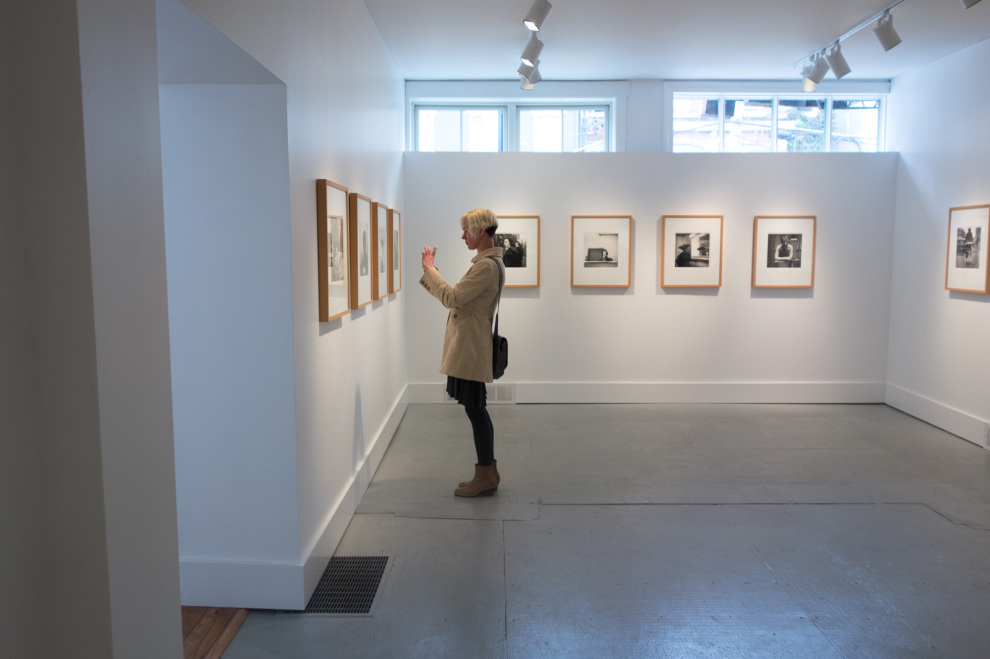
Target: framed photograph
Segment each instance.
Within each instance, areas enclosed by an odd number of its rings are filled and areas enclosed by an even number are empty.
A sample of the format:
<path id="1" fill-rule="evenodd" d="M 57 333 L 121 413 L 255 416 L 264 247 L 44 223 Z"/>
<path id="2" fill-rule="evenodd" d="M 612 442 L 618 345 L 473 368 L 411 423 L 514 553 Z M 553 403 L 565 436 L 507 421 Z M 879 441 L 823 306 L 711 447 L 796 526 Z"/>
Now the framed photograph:
<path id="1" fill-rule="evenodd" d="M 388 257 L 389 268 L 388 273 L 388 291 L 390 294 L 400 292 L 402 283 L 401 278 L 401 214 L 397 210 L 389 209 L 387 213 L 388 232 L 389 236 Z"/>
<path id="2" fill-rule="evenodd" d="M 662 219 L 661 234 L 661 287 L 720 287 L 722 279 L 722 260 L 723 216 L 677 216 L 663 215 Z"/>
<path id="3" fill-rule="evenodd" d="M 370 198 L 351 191 L 349 198 L 350 272 L 351 309 L 356 310 L 368 305 L 372 300 L 372 202 Z"/>
<path id="4" fill-rule="evenodd" d="M 956 291 L 989 294 L 990 290 L 990 270 L 988 270 L 988 232 L 990 232 L 990 205 L 950 208 L 949 219 L 945 289 L 952 291 Z"/>
<path id="5" fill-rule="evenodd" d="M 540 216 L 505 216 L 497 215 L 499 224 L 495 237 L 495 246 L 503 248 L 503 261 L 505 265 L 505 287 L 538 287 L 540 283 Z"/>
<path id="6" fill-rule="evenodd" d="M 349 270 L 348 255 L 348 189 L 324 179 L 319 179 L 317 183 L 317 226 L 319 322 L 330 322 L 348 313 L 350 309 L 350 288 L 348 284 Z"/>
<path id="7" fill-rule="evenodd" d="M 387 268 L 388 254 L 388 223 L 387 216 L 388 208 L 384 205 L 377 202 L 372 202 L 372 221 L 371 234 L 373 238 L 371 254 L 372 270 L 372 296 L 374 300 L 380 300 L 388 296 L 388 272 Z"/>
<path id="8" fill-rule="evenodd" d="M 756 216 L 754 223 L 754 249 L 752 286 L 756 288 L 811 288 L 814 284 L 816 224 L 816 216 Z"/>
<path id="9" fill-rule="evenodd" d="M 571 216 L 571 287 L 627 287 L 631 286 L 632 224 L 632 216 Z"/>

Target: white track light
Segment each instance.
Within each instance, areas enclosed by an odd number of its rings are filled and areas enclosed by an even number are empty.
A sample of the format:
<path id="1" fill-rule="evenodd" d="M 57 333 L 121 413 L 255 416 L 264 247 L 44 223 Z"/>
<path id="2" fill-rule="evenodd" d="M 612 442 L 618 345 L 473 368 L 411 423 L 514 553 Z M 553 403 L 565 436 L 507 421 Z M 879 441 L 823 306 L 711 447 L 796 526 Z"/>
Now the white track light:
<path id="1" fill-rule="evenodd" d="M 535 66 L 535 64 L 538 59 L 544 45 L 537 37 L 535 31 L 531 36 L 521 56 L 521 61 L 528 66 Z"/>
<path id="2" fill-rule="evenodd" d="M 816 85 L 820 83 L 829 70 L 829 65 L 825 58 L 824 52 L 814 55 L 811 64 L 810 70 L 806 75 L 807 78 Z"/>
<path id="3" fill-rule="evenodd" d="M 552 9 L 552 4 L 547 0 L 535 0 L 531 8 L 523 21 L 526 27 L 531 31 L 536 32 L 540 31 L 544 22 Z"/>
<path id="4" fill-rule="evenodd" d="M 901 43 L 901 39 L 894 29 L 892 22 L 892 18 L 889 10 L 886 10 L 878 21 L 876 26 L 874 32 L 885 52 L 888 51 Z"/>
<path id="5" fill-rule="evenodd" d="M 533 66 L 521 64 L 517 71 L 527 81 L 534 84 L 542 79 L 541 75 L 538 68 L 539 64 L 539 59 Z"/>
<path id="6" fill-rule="evenodd" d="M 848 74 L 851 70 L 841 52 L 839 41 L 835 41 L 828 52 L 826 58 L 831 69 L 836 78 L 839 79 Z"/>

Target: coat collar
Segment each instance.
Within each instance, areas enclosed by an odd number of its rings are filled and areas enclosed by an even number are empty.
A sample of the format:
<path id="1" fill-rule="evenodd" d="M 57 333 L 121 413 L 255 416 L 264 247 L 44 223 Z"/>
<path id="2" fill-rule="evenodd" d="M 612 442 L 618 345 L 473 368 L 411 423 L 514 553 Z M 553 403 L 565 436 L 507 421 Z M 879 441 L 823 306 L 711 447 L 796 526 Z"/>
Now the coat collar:
<path id="1" fill-rule="evenodd" d="M 496 256 L 502 259 L 502 255 L 503 249 L 500 247 L 494 247 L 483 251 L 479 253 L 474 257 L 472 258 L 471 262 L 474 263 L 478 262 L 480 259 L 487 258 L 491 256 Z"/>

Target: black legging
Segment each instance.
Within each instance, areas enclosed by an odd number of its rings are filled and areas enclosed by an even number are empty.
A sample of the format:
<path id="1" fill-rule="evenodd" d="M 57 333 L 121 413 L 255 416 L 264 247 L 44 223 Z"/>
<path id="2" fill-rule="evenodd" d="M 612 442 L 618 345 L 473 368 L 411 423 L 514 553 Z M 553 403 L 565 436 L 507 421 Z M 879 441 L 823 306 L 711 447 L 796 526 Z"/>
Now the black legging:
<path id="1" fill-rule="evenodd" d="M 472 407 L 464 406 L 465 411 L 472 425 L 474 441 L 477 455 L 477 464 L 485 466 L 491 465 L 494 459 L 494 431 L 492 422 L 486 407 Z"/>

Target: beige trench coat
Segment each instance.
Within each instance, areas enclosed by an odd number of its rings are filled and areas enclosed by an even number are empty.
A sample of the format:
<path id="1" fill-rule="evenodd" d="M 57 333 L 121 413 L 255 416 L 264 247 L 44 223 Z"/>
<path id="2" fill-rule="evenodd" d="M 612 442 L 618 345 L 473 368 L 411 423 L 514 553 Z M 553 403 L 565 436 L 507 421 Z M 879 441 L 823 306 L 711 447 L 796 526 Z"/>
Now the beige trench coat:
<path id="1" fill-rule="evenodd" d="M 472 260 L 472 266 L 460 281 L 453 286 L 446 282 L 437 269 L 429 268 L 420 280 L 422 286 L 450 310 L 444 338 L 440 372 L 453 377 L 481 382 L 493 382 L 492 353 L 492 326 L 499 289 L 499 268 L 489 256 L 496 256 L 501 264 L 502 248 L 494 247 L 477 254 Z"/>

